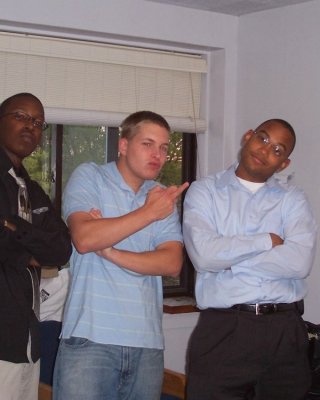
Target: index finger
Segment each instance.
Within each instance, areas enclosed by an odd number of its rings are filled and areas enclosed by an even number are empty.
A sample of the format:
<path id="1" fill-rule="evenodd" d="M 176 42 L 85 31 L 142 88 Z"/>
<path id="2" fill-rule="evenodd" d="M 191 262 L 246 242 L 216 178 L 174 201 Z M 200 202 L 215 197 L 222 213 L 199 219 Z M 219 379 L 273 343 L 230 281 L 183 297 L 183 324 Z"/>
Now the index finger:
<path id="1" fill-rule="evenodd" d="M 189 187 L 189 183 L 187 182 L 184 183 L 178 187 L 175 193 L 175 197 L 178 197 L 183 191 Z"/>

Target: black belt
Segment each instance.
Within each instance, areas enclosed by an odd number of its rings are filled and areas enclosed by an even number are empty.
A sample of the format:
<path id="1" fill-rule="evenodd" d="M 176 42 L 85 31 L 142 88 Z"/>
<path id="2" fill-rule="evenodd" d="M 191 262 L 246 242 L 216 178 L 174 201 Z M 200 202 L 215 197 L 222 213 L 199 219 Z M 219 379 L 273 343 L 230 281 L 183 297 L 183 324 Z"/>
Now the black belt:
<path id="1" fill-rule="evenodd" d="M 251 312 L 253 312 L 257 315 L 271 314 L 273 313 L 292 310 L 298 310 L 300 309 L 299 304 L 301 302 L 295 302 L 293 303 L 271 303 L 249 304 L 237 304 L 231 307 L 231 309 L 242 311 Z"/>

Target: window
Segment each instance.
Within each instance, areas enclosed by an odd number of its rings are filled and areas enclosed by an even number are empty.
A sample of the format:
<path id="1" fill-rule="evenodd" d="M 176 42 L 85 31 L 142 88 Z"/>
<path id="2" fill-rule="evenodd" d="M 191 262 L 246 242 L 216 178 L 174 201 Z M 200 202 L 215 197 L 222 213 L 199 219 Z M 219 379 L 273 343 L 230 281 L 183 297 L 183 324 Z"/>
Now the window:
<path id="1" fill-rule="evenodd" d="M 26 159 L 24 163 L 32 178 L 38 181 L 51 198 L 57 210 L 61 213 L 61 198 L 66 183 L 73 170 L 81 163 L 91 161 L 101 164 L 117 159 L 118 137 L 118 129 L 116 128 L 102 126 L 50 125 L 49 129 L 43 133 L 42 145 L 31 156 Z M 158 179 L 162 183 L 166 185 L 179 185 L 186 181 L 192 182 L 196 175 L 196 134 L 174 132 L 172 136 L 167 161 Z M 165 295 L 193 295 L 194 275 L 193 268 L 185 251 L 184 253 L 184 265 L 180 277 L 176 278 L 164 277 L 163 282 Z M 183 199 L 185 194 L 184 192 L 178 203 L 178 208 L 182 217 Z"/>
<path id="2" fill-rule="evenodd" d="M 39 97 L 45 106 L 46 118 L 53 125 L 45 132 L 43 146 L 25 162 L 31 174 L 45 189 L 53 201 L 57 210 L 61 212 L 61 198 L 65 184 L 70 174 L 79 163 L 86 161 L 106 162 L 117 158 L 117 130 L 111 127 L 116 126 L 128 115 L 137 110 L 149 109 L 165 117 L 172 128 L 178 132 L 173 138 L 176 144 L 172 149 L 168 162 L 160 178 L 162 182 L 178 184 L 186 180 L 190 182 L 195 178 L 196 133 L 206 132 L 206 121 L 201 105 L 205 103 L 203 90 L 208 69 L 206 57 L 194 49 L 185 52 L 175 48 L 167 49 L 136 47 L 100 41 L 96 42 L 83 40 L 4 32 L 0 32 L 0 60 L 2 77 L 1 98 L 5 99 L 14 93 L 29 91 Z M 193 270 L 185 253 L 185 266 L 179 279 L 164 279 L 165 292 L 178 295 L 191 294 L 193 290 Z M 97 129 L 94 125 L 101 125 L 105 123 L 111 126 Z M 182 212 L 182 201 L 178 206 Z"/>

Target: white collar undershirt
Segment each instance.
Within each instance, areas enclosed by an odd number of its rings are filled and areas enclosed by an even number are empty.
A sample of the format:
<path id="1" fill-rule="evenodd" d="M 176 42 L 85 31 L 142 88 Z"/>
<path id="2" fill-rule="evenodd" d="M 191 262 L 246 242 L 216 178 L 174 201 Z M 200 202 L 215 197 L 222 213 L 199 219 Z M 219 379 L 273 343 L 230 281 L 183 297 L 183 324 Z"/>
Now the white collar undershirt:
<path id="1" fill-rule="evenodd" d="M 241 178 L 237 177 L 237 178 L 241 184 L 247 188 L 250 192 L 254 193 L 258 191 L 261 187 L 265 185 L 265 182 L 253 182 L 245 180 Z"/>

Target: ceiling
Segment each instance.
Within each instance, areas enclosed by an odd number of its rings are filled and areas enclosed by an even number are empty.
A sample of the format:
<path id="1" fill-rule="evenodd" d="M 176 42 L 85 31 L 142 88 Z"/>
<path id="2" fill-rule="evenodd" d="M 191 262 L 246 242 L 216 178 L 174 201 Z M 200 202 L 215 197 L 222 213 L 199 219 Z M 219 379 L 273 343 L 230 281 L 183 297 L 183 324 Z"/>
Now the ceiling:
<path id="1" fill-rule="evenodd" d="M 203 10 L 236 16 L 238 16 L 270 9 L 278 8 L 290 5 L 292 5 L 306 2 L 314 0 L 145 0 L 148 1 L 196 9 Z"/>

